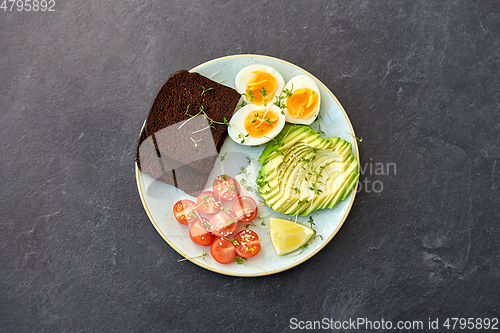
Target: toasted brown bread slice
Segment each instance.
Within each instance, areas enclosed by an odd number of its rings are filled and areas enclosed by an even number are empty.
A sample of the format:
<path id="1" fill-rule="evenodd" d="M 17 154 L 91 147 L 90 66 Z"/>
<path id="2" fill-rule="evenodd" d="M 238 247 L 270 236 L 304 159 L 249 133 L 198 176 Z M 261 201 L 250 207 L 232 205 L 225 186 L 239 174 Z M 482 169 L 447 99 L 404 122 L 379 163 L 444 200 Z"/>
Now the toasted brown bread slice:
<path id="1" fill-rule="evenodd" d="M 183 70 L 177 72 L 168 79 L 160 90 L 149 113 L 146 123 L 145 130 L 141 134 L 137 151 L 137 162 L 140 170 L 163 182 L 173 185 L 187 193 L 195 196 L 201 192 L 227 134 L 227 127 L 224 123 L 228 122 L 234 111 L 241 95 L 232 88 L 222 85 L 199 74 Z"/>

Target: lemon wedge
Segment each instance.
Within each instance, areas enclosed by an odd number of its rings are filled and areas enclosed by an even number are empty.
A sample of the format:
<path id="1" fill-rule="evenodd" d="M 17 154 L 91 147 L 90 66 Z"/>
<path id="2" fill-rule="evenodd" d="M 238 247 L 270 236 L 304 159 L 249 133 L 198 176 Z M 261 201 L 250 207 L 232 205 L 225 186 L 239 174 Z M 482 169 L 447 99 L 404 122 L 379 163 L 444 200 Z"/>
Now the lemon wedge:
<path id="1" fill-rule="evenodd" d="M 275 218 L 271 217 L 269 224 L 269 232 L 272 244 L 275 250 L 278 255 L 284 255 L 296 251 L 302 246 L 313 236 L 314 232 L 311 228 L 302 224 L 279 218 Z"/>

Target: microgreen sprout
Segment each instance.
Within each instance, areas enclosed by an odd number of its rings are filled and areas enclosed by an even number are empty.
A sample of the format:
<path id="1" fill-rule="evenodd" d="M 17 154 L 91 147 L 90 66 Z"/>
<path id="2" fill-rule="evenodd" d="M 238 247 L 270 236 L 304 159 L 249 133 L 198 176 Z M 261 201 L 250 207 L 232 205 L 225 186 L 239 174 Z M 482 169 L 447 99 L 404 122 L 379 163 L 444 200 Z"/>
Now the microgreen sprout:
<path id="1" fill-rule="evenodd" d="M 311 162 L 315 160 L 316 156 L 313 156 L 307 159 L 303 157 L 300 159 L 300 162 Z"/>
<path id="2" fill-rule="evenodd" d="M 208 204 L 210 200 L 212 197 L 209 195 L 204 195 L 202 198 L 202 202 L 206 204 Z"/>
<path id="3" fill-rule="evenodd" d="M 204 260 L 205 260 L 205 256 L 206 254 L 205 250 L 203 250 L 201 255 L 198 256 L 185 258 L 178 260 L 178 262 L 181 262 L 189 259 L 193 259 L 200 258 Z"/>
<path id="4" fill-rule="evenodd" d="M 239 143 L 243 144 L 245 142 L 245 138 L 249 136 L 249 134 L 243 135 L 245 134 L 240 133 L 239 135 L 238 133 L 237 139 L 241 139 L 241 142 Z"/>
<path id="5" fill-rule="evenodd" d="M 287 107 L 286 104 L 281 101 L 291 96 L 292 94 L 293 87 L 292 85 L 292 89 L 284 89 L 278 98 L 273 104 L 277 106 L 281 109 L 281 113 L 284 114 L 285 114 L 284 109 L 288 108 Z"/>
<path id="6" fill-rule="evenodd" d="M 231 239 L 227 237 L 224 237 L 224 239 L 231 241 L 235 246 L 240 245 L 238 241 L 235 239 Z"/>
<path id="7" fill-rule="evenodd" d="M 305 200 L 299 200 L 298 203 L 299 206 L 303 204 L 304 203 L 309 203 L 308 199 L 303 199 Z"/>
<path id="8" fill-rule="evenodd" d="M 362 142 L 363 140 L 362 136 L 361 138 L 359 138 L 357 137 L 351 133 L 344 131 L 346 133 L 352 136 L 353 138 L 359 142 Z"/>
<path id="9" fill-rule="evenodd" d="M 262 94 L 262 102 L 265 107 L 266 105 L 265 98 L 268 94 L 267 89 L 266 91 L 265 87 L 262 87 L 262 89 L 258 91 Z"/>
<path id="10" fill-rule="evenodd" d="M 248 94 L 248 98 L 251 103 L 255 98 L 256 95 L 254 94 L 253 90 L 249 90 Z"/>
<path id="11" fill-rule="evenodd" d="M 222 210 L 227 214 L 229 215 L 230 213 L 229 209 L 228 209 L 223 205 L 221 205 L 221 210 Z"/>
<path id="12" fill-rule="evenodd" d="M 243 100 L 241 100 L 241 103 L 237 105 L 237 109 L 239 107 L 242 107 L 248 104 L 248 103 Z M 244 95 L 243 93 L 242 95 Z"/>
<path id="13" fill-rule="evenodd" d="M 201 114 L 209 121 L 209 127 L 215 129 L 215 126 L 213 126 L 214 123 L 217 124 L 230 126 L 229 121 L 224 117 L 222 122 L 216 121 L 212 119 L 205 113 L 204 106 L 202 105 L 200 105 L 198 112 L 196 115 L 192 115 L 188 113 L 189 111 L 190 104 L 188 104 L 185 114 L 191 118 L 198 116 Z"/>
<path id="14" fill-rule="evenodd" d="M 240 168 L 240 173 L 239 171 L 238 175 L 241 174 L 245 175 L 247 177 L 250 175 L 246 168 L 242 166 Z"/>
<path id="15" fill-rule="evenodd" d="M 310 224 L 311 229 L 313 229 L 313 228 L 315 224 L 313 219 L 312 216 L 309 216 L 309 220 L 308 221 Z"/>
<path id="16" fill-rule="evenodd" d="M 233 261 L 237 262 L 237 264 L 246 264 L 244 263 L 248 260 L 246 258 L 242 257 L 236 256 Z"/>
<path id="17" fill-rule="evenodd" d="M 199 96 L 202 96 L 207 92 L 214 89 L 215 88 L 209 87 L 211 88 L 205 88 L 204 86 L 200 86 L 202 89 L 201 95 Z"/>
<path id="18" fill-rule="evenodd" d="M 207 229 L 211 229 L 211 225 L 206 221 L 202 219 L 200 220 L 204 228 L 205 227 Z"/>
<path id="19" fill-rule="evenodd" d="M 317 187 L 316 183 L 312 183 L 311 186 L 307 187 L 312 191 L 316 193 L 315 194 L 319 195 L 323 191 Z"/>
<path id="20" fill-rule="evenodd" d="M 299 247 L 300 251 L 297 255 L 299 255 L 303 253 L 304 251 L 309 245 L 308 243 L 305 244 Z"/>
<path id="21" fill-rule="evenodd" d="M 196 140 L 191 137 L 190 138 L 193 142 L 193 146 L 196 148 L 198 148 L 198 142 L 202 141 L 202 139 Z"/>
<path id="22" fill-rule="evenodd" d="M 322 115 L 319 113 L 318 113 L 316 118 L 315 121 L 316 122 L 318 123 L 318 133 L 321 135 L 327 134 L 321 129 L 321 126 L 320 119 L 323 119 Z"/>

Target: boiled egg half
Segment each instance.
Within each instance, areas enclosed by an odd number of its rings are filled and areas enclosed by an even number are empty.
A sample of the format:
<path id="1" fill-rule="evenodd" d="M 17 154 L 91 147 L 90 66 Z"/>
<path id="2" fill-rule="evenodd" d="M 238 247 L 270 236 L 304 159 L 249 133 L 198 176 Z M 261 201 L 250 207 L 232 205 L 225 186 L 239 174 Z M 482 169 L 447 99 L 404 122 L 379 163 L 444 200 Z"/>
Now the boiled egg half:
<path id="1" fill-rule="evenodd" d="M 277 70 L 269 66 L 256 64 L 248 66 L 240 70 L 235 77 L 235 86 L 237 91 L 243 95 L 244 100 L 248 103 L 263 106 L 269 105 L 275 102 L 277 98 L 281 93 L 285 84 L 282 76 Z"/>
<path id="2" fill-rule="evenodd" d="M 252 104 L 248 104 L 237 111 L 232 117 L 229 123 L 228 133 L 232 140 L 239 144 L 253 146 L 263 144 L 269 141 L 278 135 L 285 125 L 285 115 L 282 114 L 280 108 L 272 104 L 265 106 L 266 107 Z"/>
<path id="3" fill-rule="evenodd" d="M 287 122 L 298 124 L 310 125 L 316 118 L 320 108 L 320 94 L 318 86 L 310 77 L 303 75 L 298 75 L 288 81 L 285 87 L 282 95 L 286 96 L 282 101 L 286 107 L 284 109 Z"/>

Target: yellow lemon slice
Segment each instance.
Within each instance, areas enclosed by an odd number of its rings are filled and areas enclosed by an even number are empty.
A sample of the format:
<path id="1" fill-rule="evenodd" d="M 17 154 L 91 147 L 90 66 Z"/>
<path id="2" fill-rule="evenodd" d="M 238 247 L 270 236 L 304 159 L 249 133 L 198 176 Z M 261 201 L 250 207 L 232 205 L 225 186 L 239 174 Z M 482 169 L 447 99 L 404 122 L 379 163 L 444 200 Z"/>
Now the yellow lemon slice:
<path id="1" fill-rule="evenodd" d="M 284 255 L 296 251 L 302 246 L 313 236 L 314 232 L 312 229 L 302 224 L 279 218 L 275 218 L 271 217 L 269 224 L 269 232 L 272 243 L 275 250 L 278 255 Z"/>

